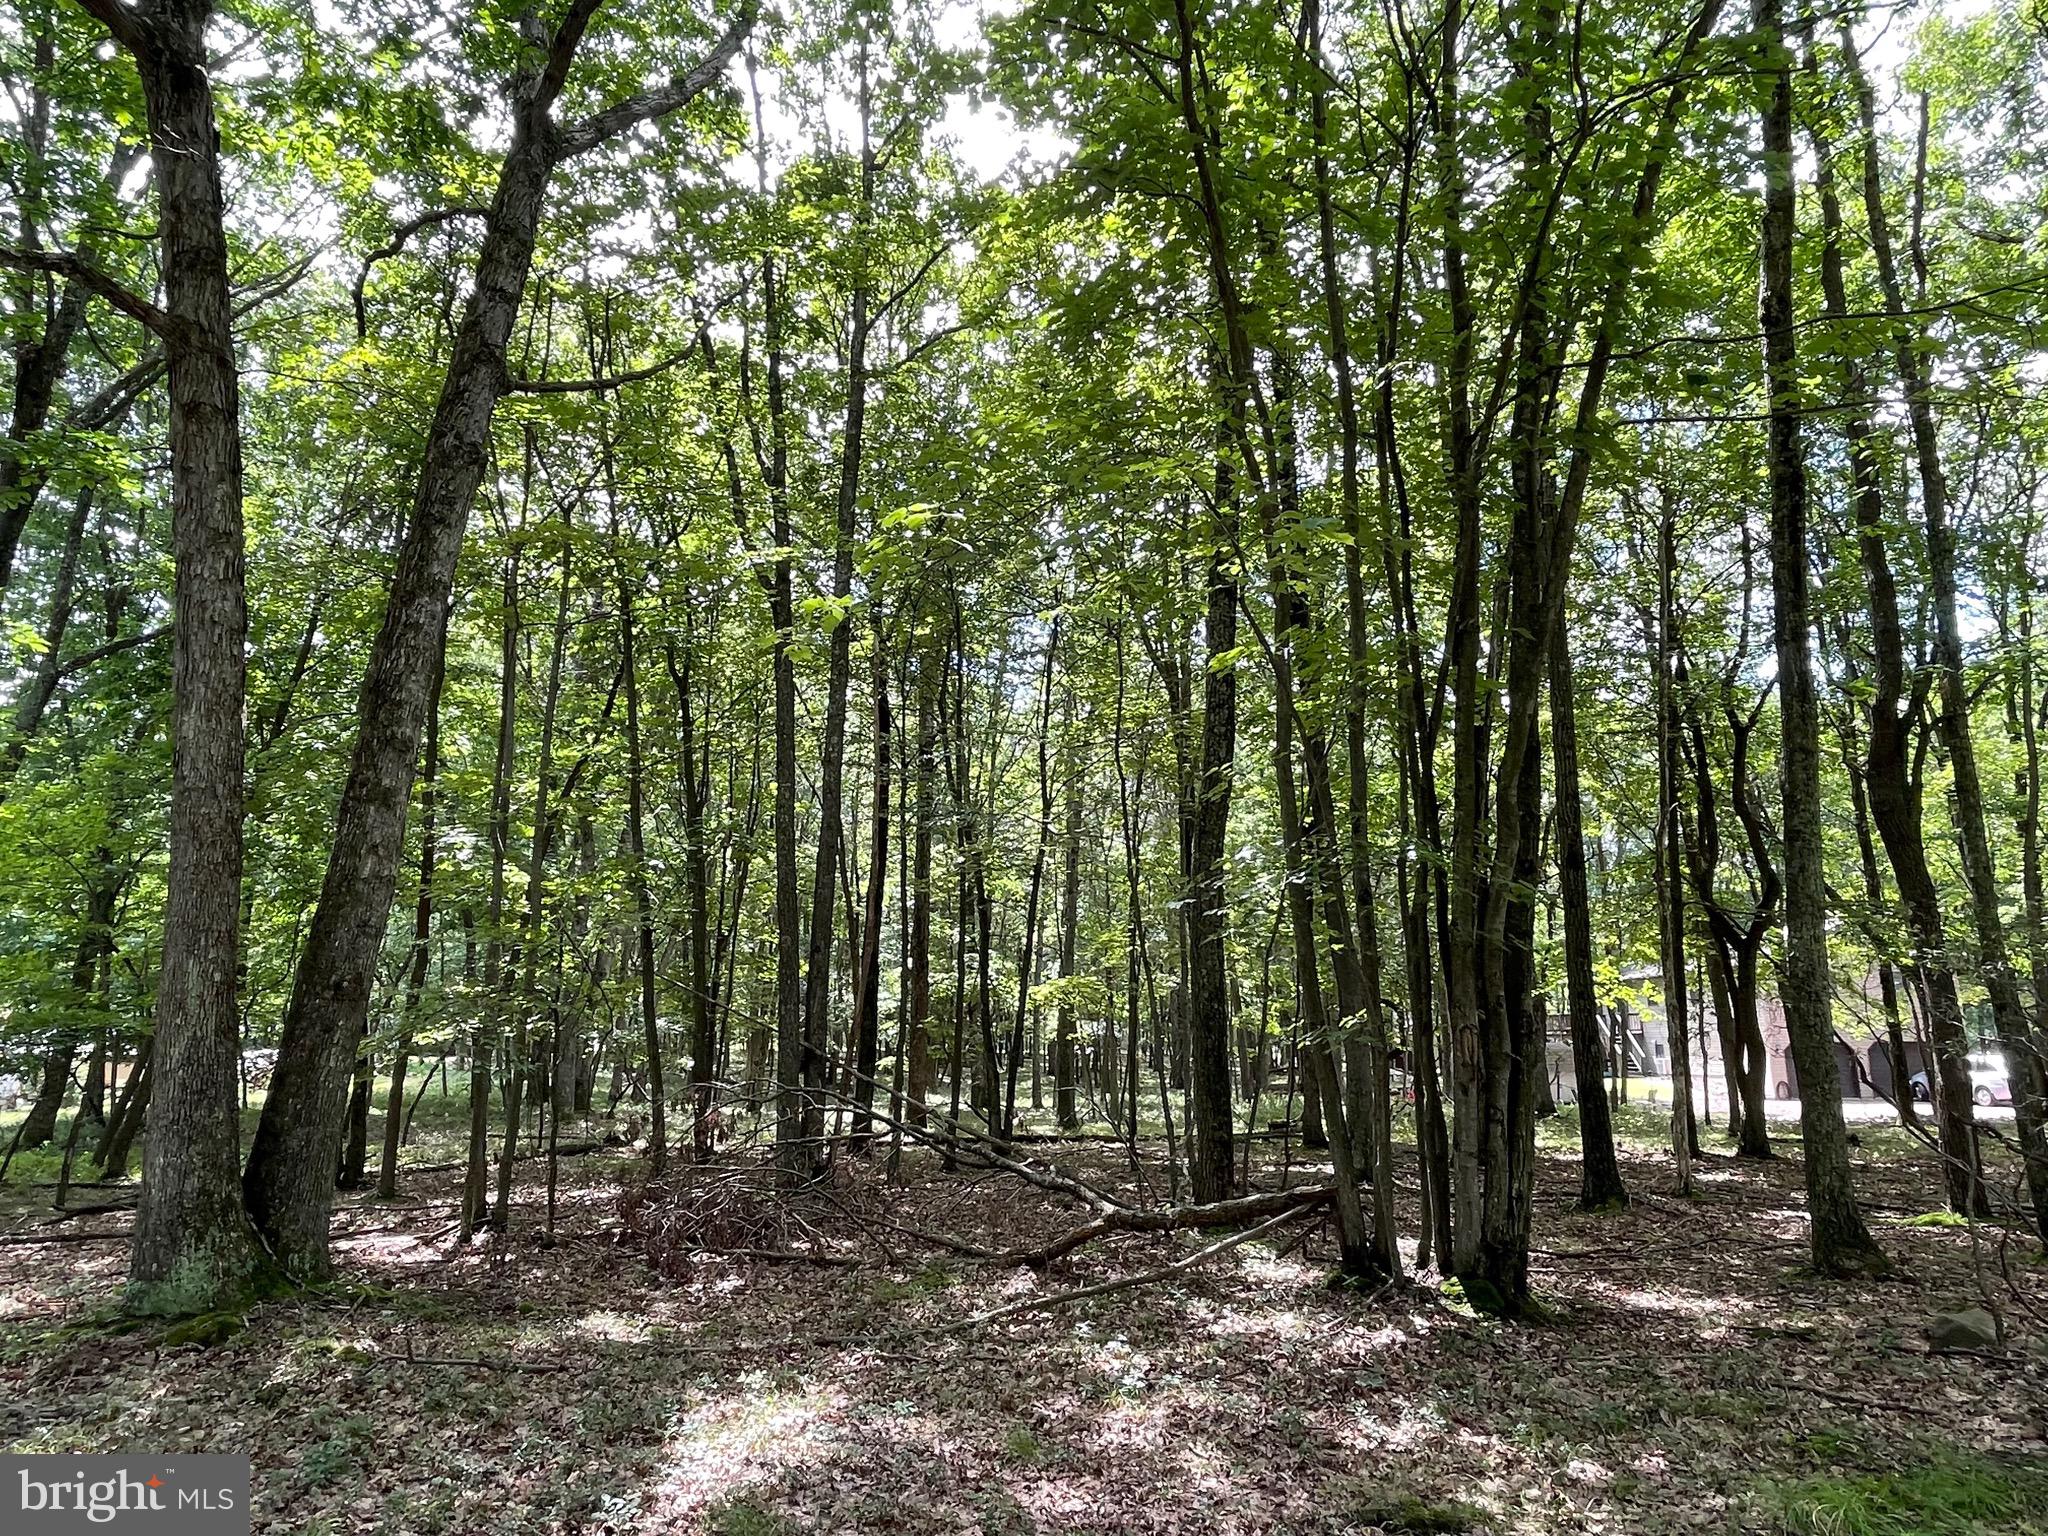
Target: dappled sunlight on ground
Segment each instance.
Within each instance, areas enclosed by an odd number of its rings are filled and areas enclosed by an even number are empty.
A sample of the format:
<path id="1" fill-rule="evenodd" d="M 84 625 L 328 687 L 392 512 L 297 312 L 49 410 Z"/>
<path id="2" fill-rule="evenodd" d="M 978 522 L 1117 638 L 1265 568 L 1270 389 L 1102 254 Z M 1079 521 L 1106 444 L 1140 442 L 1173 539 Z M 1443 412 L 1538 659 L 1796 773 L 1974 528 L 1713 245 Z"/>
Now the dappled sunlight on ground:
<path id="1" fill-rule="evenodd" d="M 1557 1157 L 1539 1185 L 1533 1277 L 1544 1319 L 1521 1327 L 1473 1317 L 1426 1286 L 1365 1295 L 1327 1288 L 1331 1238 L 1321 1226 L 1239 1248 L 1171 1280 L 961 1330 L 970 1314 L 1156 1268 L 1209 1237 L 1112 1236 L 1043 1272 L 970 1260 L 893 1236 L 888 1258 L 854 1217 L 958 1234 L 995 1248 L 1039 1245 L 1086 1214 L 1011 1183 L 971 1184 L 914 1155 L 902 1190 L 855 1168 L 811 1221 L 832 1264 L 693 1255 L 660 1279 L 616 1217 L 620 1159 L 565 1160 L 554 1243 L 542 1241 L 542 1189 L 524 1184 L 512 1234 L 459 1249 L 449 1229 L 454 1176 L 420 1181 L 411 1207 L 346 1200 L 337 1213 L 342 1284 L 258 1308 L 215 1349 L 142 1347 L 122 1335 L 39 1333 L 112 1297 L 126 1253 L 118 1240 L 1 1247 L 0 1424 L 14 1447 L 51 1450 L 135 1443 L 255 1454 L 258 1531 L 279 1536 L 792 1536 L 812 1532 L 915 1536 L 1091 1536 L 1178 1528 L 1250 1536 L 1341 1536 L 1419 1528 L 1562 1536 L 1757 1529 L 1776 1485 L 1838 1466 L 1917 1464 L 1938 1444 L 1986 1455 L 2040 1455 L 2043 1369 L 2028 1356 L 2024 1310 L 2012 1310 L 2022 1352 L 2007 1363 L 1929 1358 L 1917 1341 L 1922 1318 L 1978 1294 L 1966 1231 L 1881 1223 L 1903 1273 L 1883 1286 L 1829 1287 L 1806 1276 L 1797 1164 L 1702 1160 L 1693 1200 L 1673 1198 L 1666 1164 L 1633 1150 L 1624 1160 L 1639 1197 L 1626 1213 L 1587 1216 L 1572 1209 L 1577 1167 Z M 1863 1166 L 1888 1210 L 1923 1211 L 1934 1199 L 1927 1167 L 1894 1161 Z M 1129 1187 L 1115 1149 L 1057 1154 L 1092 1181 Z M 2048 1273 L 2014 1264 L 2035 1308 L 2048 1299 Z M 118 1212 L 71 1224 L 87 1234 L 119 1228 Z"/>

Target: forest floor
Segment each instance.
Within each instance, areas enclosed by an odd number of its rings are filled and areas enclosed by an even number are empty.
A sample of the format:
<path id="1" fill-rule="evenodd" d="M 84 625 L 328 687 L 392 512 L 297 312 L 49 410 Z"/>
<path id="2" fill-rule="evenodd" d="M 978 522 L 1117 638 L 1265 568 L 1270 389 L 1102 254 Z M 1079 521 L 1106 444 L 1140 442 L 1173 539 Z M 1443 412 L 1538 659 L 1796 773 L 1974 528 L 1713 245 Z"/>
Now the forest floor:
<path id="1" fill-rule="evenodd" d="M 1538 1324 L 1483 1320 L 1434 1285 L 1364 1294 L 1329 1288 L 1330 1236 L 1313 1222 L 1279 1230 L 1157 1283 L 966 1328 L 962 1320 L 1009 1302 L 1153 1270 L 1216 1235 L 1122 1235 L 1093 1242 L 1047 1272 L 976 1262 L 905 1229 L 993 1249 L 1046 1242 L 1088 1213 L 1009 1177 L 944 1173 L 935 1152 L 906 1151 L 901 1188 L 859 1163 L 792 1209 L 764 1199 L 747 1171 L 698 1176 L 689 1189 L 695 1245 L 801 1247 L 809 1259 L 777 1261 L 642 1239 L 645 1208 L 621 1196 L 637 1165 L 616 1149 L 565 1159 L 553 1242 L 544 1233 L 544 1161 L 525 1162 L 512 1236 L 453 1246 L 457 1172 L 412 1172 L 400 1203 L 345 1197 L 337 1219 L 337 1284 L 210 1323 L 193 1343 L 113 1324 L 129 1216 L 120 1208 L 50 1223 L 47 1189 L 0 1192 L 0 1446 L 9 1451 L 150 1449 L 250 1453 L 255 1467 L 255 1530 L 282 1533 L 723 1533 L 1343 1533 L 1787 1532 L 1826 1536 L 2048 1532 L 2048 1271 L 2023 1241 L 1939 1218 L 1934 1165 L 1899 1134 L 1864 1133 L 1857 1174 L 1897 1276 L 1850 1286 L 1807 1277 L 1795 1142 L 1768 1166 L 1710 1156 L 1691 1199 L 1675 1198 L 1652 1118 L 1631 1112 L 1624 1152 L 1636 1202 L 1623 1213 L 1577 1214 L 1569 1116 L 1546 1124 L 1536 1217 Z M 2006 1318 L 2007 1351 L 1937 1355 L 1923 1337 L 1929 1317 L 1988 1297 Z M 1132 1191 L 1130 1162 L 1113 1142 L 1030 1148 L 1106 1188 Z M 1278 1184 L 1280 1146 L 1258 1142 L 1253 1182 Z M 120 1204 L 120 1191 L 83 1189 L 72 1207 Z"/>

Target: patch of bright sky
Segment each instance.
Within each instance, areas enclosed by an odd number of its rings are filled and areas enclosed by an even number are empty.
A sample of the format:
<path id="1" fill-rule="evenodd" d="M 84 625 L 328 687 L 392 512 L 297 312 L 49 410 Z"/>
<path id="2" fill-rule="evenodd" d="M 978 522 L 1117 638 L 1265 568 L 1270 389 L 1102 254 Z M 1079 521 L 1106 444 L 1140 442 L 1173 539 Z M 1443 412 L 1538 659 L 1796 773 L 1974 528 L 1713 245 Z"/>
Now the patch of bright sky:
<path id="1" fill-rule="evenodd" d="M 1016 167 L 1054 163 L 1071 150 L 1071 143 L 1054 132 L 1026 127 L 998 103 L 985 99 L 976 101 L 963 91 L 947 96 L 934 135 L 947 144 L 969 172 L 984 183 L 999 181 Z M 770 143 L 770 175 L 773 179 L 807 140 L 810 133 L 786 98 L 785 81 L 764 64 L 759 71 L 764 117 Z M 944 48 L 984 55 L 986 23 L 1015 10 L 1013 0 L 994 0 L 994 4 L 955 0 L 940 7 L 934 19 L 934 41 Z M 822 102 L 826 129 L 837 143 L 852 144 L 858 133 L 857 104 L 845 90 L 833 90 Z M 730 163 L 731 173 L 752 183 L 755 173 L 750 150 Z M 746 87 L 745 66 L 735 62 L 732 76 L 743 91 Z"/>

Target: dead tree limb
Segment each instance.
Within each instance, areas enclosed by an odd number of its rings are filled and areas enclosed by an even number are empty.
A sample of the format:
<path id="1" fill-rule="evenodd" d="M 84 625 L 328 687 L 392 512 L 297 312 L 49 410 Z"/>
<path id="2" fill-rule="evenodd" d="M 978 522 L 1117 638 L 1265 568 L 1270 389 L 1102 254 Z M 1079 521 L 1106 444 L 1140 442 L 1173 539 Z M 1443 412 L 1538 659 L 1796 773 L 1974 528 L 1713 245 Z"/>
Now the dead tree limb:
<path id="1" fill-rule="evenodd" d="M 973 1331 L 1001 1319 L 1145 1286 L 1177 1276 L 1232 1248 L 1257 1239 L 1314 1208 L 1313 1206 L 1289 1208 L 1246 1230 L 1232 1234 L 1168 1264 L 1127 1277 L 1030 1298 L 970 1317 L 941 1330 L 947 1332 Z"/>
<path id="2" fill-rule="evenodd" d="M 1333 1200 L 1333 1185 L 1309 1185 L 1283 1191 L 1262 1192 L 1208 1204 L 1152 1209 L 1118 1209 L 1106 1212 L 1039 1247 L 983 1255 L 983 1262 L 1019 1265 L 1040 1270 L 1096 1238 L 1118 1232 L 1146 1233 L 1218 1228 L 1317 1209 Z"/>

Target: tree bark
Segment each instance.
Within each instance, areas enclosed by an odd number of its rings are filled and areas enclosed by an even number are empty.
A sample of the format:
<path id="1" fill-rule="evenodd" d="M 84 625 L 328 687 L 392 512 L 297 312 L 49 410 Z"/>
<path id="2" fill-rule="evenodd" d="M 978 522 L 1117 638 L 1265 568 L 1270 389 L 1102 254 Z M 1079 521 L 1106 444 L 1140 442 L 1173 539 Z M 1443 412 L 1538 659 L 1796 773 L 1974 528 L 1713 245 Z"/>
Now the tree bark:
<path id="1" fill-rule="evenodd" d="M 1842 416 L 1850 475 L 1849 497 L 1868 607 L 1872 658 L 1871 692 L 1866 707 L 1869 731 L 1859 778 L 1851 769 L 1853 808 L 1867 811 L 1893 870 L 1912 951 L 1910 961 L 1925 1000 L 1929 1037 L 1934 1050 L 1931 1094 L 1948 1201 L 1957 1211 L 1976 1211 L 1984 1202 L 1967 1057 L 1968 1048 L 1957 979 L 1946 941 L 1946 915 L 1927 853 L 1915 738 L 1924 729 L 1925 676 L 1908 689 L 1904 639 L 1874 422 L 1868 406 L 1870 384 L 1861 361 L 1849 354 L 1840 367 L 1843 395 L 1851 403 Z M 1844 226 L 1836 184 L 1833 146 L 1824 132 L 1812 130 L 1824 238 L 1821 271 L 1825 315 L 1843 321 L 1850 313 L 1844 270 Z M 1873 859 L 1865 871 L 1866 894 L 1875 871 Z"/>
<path id="2" fill-rule="evenodd" d="M 1555 835 L 1564 935 L 1566 986 L 1582 1158 L 1579 1207 L 1590 1211 L 1626 1205 L 1628 1196 L 1615 1153 L 1605 1078 L 1605 1045 L 1599 1023 L 1577 752 L 1575 699 L 1569 643 L 1564 626 L 1559 625 L 1552 635 L 1549 669 L 1549 692 L 1554 782 Z"/>
<path id="3" fill-rule="evenodd" d="M 1856 1206 L 1834 1060 L 1830 978 L 1827 950 L 1817 710 L 1810 643 L 1811 601 L 1808 568 L 1807 489 L 1801 426 L 1793 279 L 1796 182 L 1793 153 L 1792 55 L 1786 44 L 1782 0 L 1756 0 L 1756 23 L 1772 56 L 1760 75 L 1764 187 L 1760 316 L 1769 400 L 1769 481 L 1774 632 L 1781 717 L 1782 801 L 1787 942 L 1780 975 L 1788 1032 L 1798 1072 L 1812 1263 L 1823 1274 L 1876 1273 L 1889 1267 Z"/>
<path id="4" fill-rule="evenodd" d="M 426 985 L 434 904 L 434 883 L 438 851 L 437 832 L 440 708 L 445 678 L 445 636 L 428 707 L 426 743 L 420 772 L 421 848 L 419 881 L 400 1032 L 391 1063 L 377 1192 L 384 1199 L 396 1198 L 398 1160 L 404 1132 L 405 1088 L 415 1023 Z"/>
<path id="5" fill-rule="evenodd" d="M 881 958 L 886 881 L 889 864 L 889 797 L 891 785 L 891 736 L 893 727 L 888 694 L 888 657 L 884 634 L 878 622 L 872 636 L 873 766 L 870 829 L 870 864 L 863 912 L 852 1046 L 854 1115 L 851 1128 L 852 1148 L 865 1153 L 872 1140 L 875 1076 L 879 1059 Z"/>
<path id="6" fill-rule="evenodd" d="M 1874 97 L 1858 57 L 1847 17 L 1841 23 L 1844 59 L 1856 94 L 1863 132 L 1863 193 L 1873 259 L 1891 328 L 1894 362 L 1905 397 L 1916 466 L 1935 628 L 1934 643 L 1939 729 L 1948 754 L 1953 786 L 1952 809 L 1978 949 L 1978 966 L 2011 1078 L 2017 1137 L 2025 1166 L 2037 1238 L 2048 1244 L 2048 1082 L 2041 1050 L 2024 1008 L 2010 956 L 1977 759 L 1959 614 L 1956 542 L 1919 322 L 1908 317 L 1884 207 Z"/>
<path id="7" fill-rule="evenodd" d="M 176 581 L 173 651 L 172 786 L 163 963 L 158 979 L 154 1058 L 155 1105 L 132 1249 L 128 1305 L 141 1313 L 182 1313 L 218 1308 L 244 1292 L 262 1269 L 239 1191 L 237 973 L 243 842 L 246 610 L 237 362 L 233 345 L 218 143 L 207 59 L 208 0 L 160 0 L 134 13 L 112 0 L 87 5 L 136 58 L 145 97 L 159 197 L 159 231 L 169 329 L 163 337 L 169 373 L 172 536 Z M 331 1190 L 333 1141 L 320 1160 L 320 1183 Z"/>

